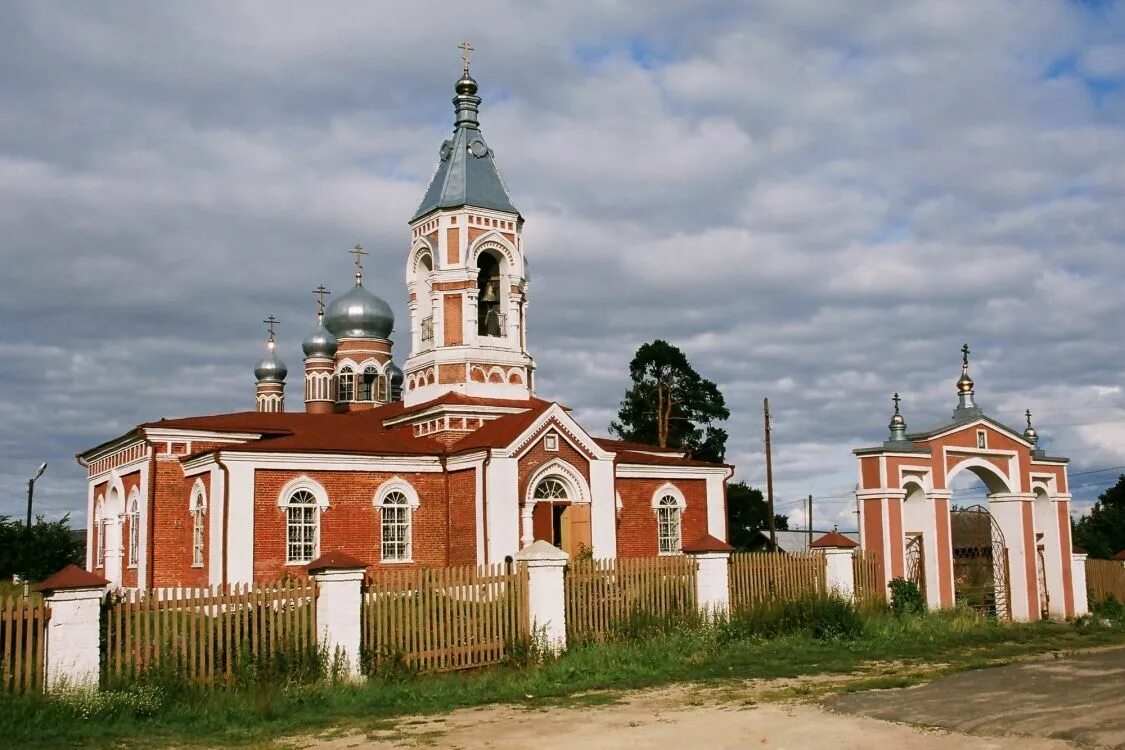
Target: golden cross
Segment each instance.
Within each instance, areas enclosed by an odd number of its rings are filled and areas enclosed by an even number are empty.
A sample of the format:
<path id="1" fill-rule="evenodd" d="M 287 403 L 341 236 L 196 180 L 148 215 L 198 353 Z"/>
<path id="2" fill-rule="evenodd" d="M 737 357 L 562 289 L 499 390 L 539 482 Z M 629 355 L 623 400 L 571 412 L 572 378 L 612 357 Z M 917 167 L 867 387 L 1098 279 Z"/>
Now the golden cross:
<path id="1" fill-rule="evenodd" d="M 324 296 L 332 294 L 322 283 L 311 292 L 316 296 L 318 305 L 318 315 L 323 315 L 325 308 Z"/>
<path id="2" fill-rule="evenodd" d="M 271 314 L 268 318 L 262 322 L 266 324 L 269 335 L 269 343 L 273 343 L 275 340 L 275 326 L 281 322 Z"/>
<path id="3" fill-rule="evenodd" d="M 362 256 L 369 254 L 365 251 L 364 251 L 360 244 L 357 242 L 353 249 L 347 251 L 355 255 L 355 272 L 356 284 L 360 285 L 362 281 L 363 271 L 362 260 Z"/>
<path id="4" fill-rule="evenodd" d="M 462 56 L 464 69 L 464 73 L 468 73 L 470 64 L 471 53 L 475 50 L 468 41 L 464 41 L 457 47 L 462 50 Z"/>

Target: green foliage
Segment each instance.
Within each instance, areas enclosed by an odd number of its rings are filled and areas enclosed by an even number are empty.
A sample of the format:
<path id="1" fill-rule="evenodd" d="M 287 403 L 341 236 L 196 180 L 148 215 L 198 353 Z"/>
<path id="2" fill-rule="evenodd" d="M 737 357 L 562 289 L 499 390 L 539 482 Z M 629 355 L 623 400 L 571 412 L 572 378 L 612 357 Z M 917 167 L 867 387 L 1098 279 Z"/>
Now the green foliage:
<path id="1" fill-rule="evenodd" d="M 891 599 L 890 605 L 891 611 L 897 616 L 912 614 L 923 614 L 926 610 L 926 604 L 921 591 L 917 584 L 913 581 L 902 578 L 893 578 L 888 585 Z"/>
<path id="2" fill-rule="evenodd" d="M 82 564 L 79 545 L 70 528 L 68 515 L 57 521 L 47 522 L 39 515 L 29 531 L 23 522 L 0 515 L 0 579 L 10 579 L 12 575 L 18 575 L 30 581 L 41 581 L 70 564 Z"/>
<path id="3" fill-rule="evenodd" d="M 724 461 L 727 432 L 717 424 L 730 417 L 723 397 L 715 383 L 700 376 L 691 365 L 681 350 L 665 341 L 658 339 L 640 346 L 629 366 L 632 384 L 621 404 L 617 421 L 611 423 L 610 431 L 622 439 L 664 447 L 683 448 L 698 460 L 720 462 Z"/>
<path id="4" fill-rule="evenodd" d="M 1120 601 L 1112 594 L 1108 594 L 1104 600 L 1094 603 L 1091 608 L 1091 614 L 1121 625 L 1125 625 L 1125 603 Z"/>
<path id="5" fill-rule="evenodd" d="M 736 548 L 745 549 L 749 547 L 757 530 L 768 529 L 768 507 L 761 490 L 750 487 L 744 480 L 727 484 L 727 506 L 729 537 L 729 543 Z M 775 513 L 775 529 L 788 530 L 788 516 Z"/>
<path id="6" fill-rule="evenodd" d="M 796 600 L 768 602 L 734 612 L 727 621 L 719 624 L 720 643 L 746 639 L 769 639 L 791 635 L 804 635 L 817 640 L 844 640 L 858 638 L 864 631 L 864 618 L 853 603 L 848 599 L 833 594 L 828 596 L 812 596 Z"/>
<path id="7" fill-rule="evenodd" d="M 1125 549 L 1125 474 L 1119 476 L 1117 483 L 1102 493 L 1088 515 L 1081 517 L 1073 526 L 1073 544 L 1085 549 L 1092 558 L 1109 559 L 1117 552 Z"/>

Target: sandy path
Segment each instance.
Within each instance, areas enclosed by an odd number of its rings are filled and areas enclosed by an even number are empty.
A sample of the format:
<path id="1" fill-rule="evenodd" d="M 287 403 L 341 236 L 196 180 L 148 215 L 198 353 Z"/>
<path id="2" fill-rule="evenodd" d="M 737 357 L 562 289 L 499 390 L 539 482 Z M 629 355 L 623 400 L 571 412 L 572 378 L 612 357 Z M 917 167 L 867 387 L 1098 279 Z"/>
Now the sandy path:
<path id="1" fill-rule="evenodd" d="M 732 750 L 750 747 L 831 750 L 874 750 L 885 747 L 978 750 L 1043 750 L 1075 747 L 1063 741 L 1020 737 L 986 738 L 896 724 L 872 718 L 831 713 L 808 703 L 755 703 L 749 698 L 756 692 L 753 685 L 716 691 L 683 686 L 623 694 L 618 703 L 598 706 L 537 708 L 493 706 L 457 711 L 437 718 L 405 717 L 391 727 L 349 732 L 343 735 L 291 740 L 298 747 L 314 750 L 349 750 L 355 748 L 403 748 L 426 747 L 469 749 L 485 748 L 535 748 L 541 750 L 656 748 Z"/>

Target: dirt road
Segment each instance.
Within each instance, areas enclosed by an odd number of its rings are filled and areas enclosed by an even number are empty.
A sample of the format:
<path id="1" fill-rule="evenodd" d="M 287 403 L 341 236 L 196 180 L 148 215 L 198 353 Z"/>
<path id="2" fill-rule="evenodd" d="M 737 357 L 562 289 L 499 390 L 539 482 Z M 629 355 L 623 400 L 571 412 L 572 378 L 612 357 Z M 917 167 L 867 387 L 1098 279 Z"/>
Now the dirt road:
<path id="1" fill-rule="evenodd" d="M 885 747 L 944 750 L 1043 750 L 1082 747 L 1125 748 L 1125 648 L 961 673 L 914 688 L 862 692 L 831 697 L 821 705 L 811 702 L 766 702 L 781 693 L 814 693 L 840 677 L 814 677 L 803 680 L 734 683 L 719 687 L 677 686 L 665 689 L 588 697 L 591 704 L 544 708 L 497 706 L 458 711 L 443 716 L 406 718 L 368 728 L 295 741 L 297 746 L 317 750 L 432 747 L 461 749 L 534 747 L 539 750 L 654 748 L 729 750 L 757 747 L 776 749 L 863 750 Z"/>

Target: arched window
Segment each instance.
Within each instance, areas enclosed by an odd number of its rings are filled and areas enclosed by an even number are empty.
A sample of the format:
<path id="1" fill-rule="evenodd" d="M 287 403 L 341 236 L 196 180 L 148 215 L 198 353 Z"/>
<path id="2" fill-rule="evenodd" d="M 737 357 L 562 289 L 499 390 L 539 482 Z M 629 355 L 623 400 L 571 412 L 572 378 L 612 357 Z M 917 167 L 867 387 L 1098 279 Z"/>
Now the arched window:
<path id="1" fill-rule="evenodd" d="M 362 391 L 360 400 L 365 401 L 369 401 L 376 400 L 377 396 L 376 389 L 376 383 L 379 378 L 379 371 L 374 365 L 368 365 L 364 370 L 362 378 Z"/>
<path id="2" fill-rule="evenodd" d="M 129 526 L 128 559 L 128 566 L 132 568 L 137 567 L 139 560 L 139 520 L 140 516 L 139 505 L 139 492 L 135 489 L 130 493 L 127 513 Z"/>
<path id="3" fill-rule="evenodd" d="M 192 521 L 192 567 L 202 567 L 204 563 L 204 548 L 205 532 L 204 528 L 206 501 L 201 488 L 199 488 L 193 494 L 190 510 Z"/>
<path id="4" fill-rule="evenodd" d="M 407 561 L 411 559 L 411 510 L 408 498 L 402 492 L 393 491 L 386 494 L 381 503 L 381 557 L 383 561 Z"/>
<path id="5" fill-rule="evenodd" d="M 337 400 L 340 402 L 349 402 L 354 400 L 355 396 L 355 377 L 353 369 L 349 366 L 345 366 L 339 371 L 338 380 L 338 396 Z"/>
<path id="6" fill-rule="evenodd" d="M 384 403 L 389 402 L 389 394 L 388 377 L 384 375 L 380 375 L 376 378 L 375 385 L 375 400 Z"/>
<path id="7" fill-rule="evenodd" d="M 99 497 L 96 502 L 94 519 L 95 537 L 95 548 L 96 568 L 102 568 L 104 564 L 105 543 L 104 524 L 104 498 Z"/>
<path id="8" fill-rule="evenodd" d="M 657 508 L 658 538 L 658 550 L 661 555 L 678 554 L 681 550 L 681 509 L 678 501 L 673 495 L 665 495 L 660 498 Z"/>
<path id="9" fill-rule="evenodd" d="M 497 259 L 491 252 L 482 252 L 478 259 L 478 336 L 498 337 L 503 335 L 501 313 L 500 265 Z"/>
<path id="10" fill-rule="evenodd" d="M 307 489 L 298 489 L 289 495 L 286 504 L 287 534 L 287 564 L 301 564 L 311 562 L 316 555 L 319 542 L 318 505 L 315 496 Z"/>
<path id="11" fill-rule="evenodd" d="M 561 480 L 554 478 L 546 478 L 536 486 L 533 497 L 538 500 L 565 500 L 570 499 L 570 494 L 567 487 Z"/>

